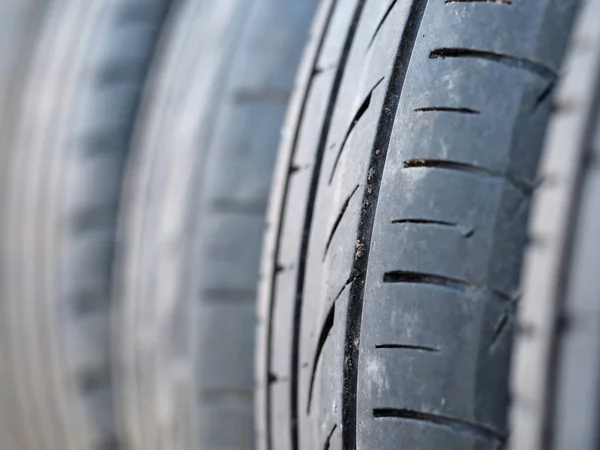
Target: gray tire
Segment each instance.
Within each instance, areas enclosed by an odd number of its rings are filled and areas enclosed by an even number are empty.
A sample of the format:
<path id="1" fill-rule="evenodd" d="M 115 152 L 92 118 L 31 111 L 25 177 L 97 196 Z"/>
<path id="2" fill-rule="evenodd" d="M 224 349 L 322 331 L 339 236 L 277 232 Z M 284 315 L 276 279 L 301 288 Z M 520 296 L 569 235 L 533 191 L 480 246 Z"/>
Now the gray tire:
<path id="1" fill-rule="evenodd" d="M 510 450 L 597 450 L 600 445 L 598 430 L 600 418 L 600 242 L 597 235 L 600 228 L 600 73 L 600 0 L 583 0 L 581 13 L 571 40 L 569 56 L 564 69 L 564 76 L 557 94 L 556 110 L 543 153 L 539 176 L 542 182 L 534 197 L 530 225 L 530 243 L 527 249 L 523 278 L 523 297 L 519 308 L 512 381 L 511 435 Z"/>
<path id="2" fill-rule="evenodd" d="M 2 363 L 1 410 L 9 416 L 5 428 L 12 436 L 0 436 L 1 445 L 12 441 L 19 450 L 94 450 L 115 448 L 115 427 L 112 408 L 112 382 L 109 353 L 109 319 L 112 260 L 115 237 L 121 173 L 127 153 L 131 131 L 147 69 L 169 2 L 161 0 L 116 0 L 86 1 L 56 0 L 45 2 L 29 2 L 38 18 L 29 22 L 31 30 L 14 49 L 20 49 L 27 64 L 17 65 L 12 75 L 17 86 L 10 104 L 3 104 L 3 117 L 11 117 L 11 132 L 4 129 L 0 183 L 2 215 L 0 219 L 0 306 Z"/>
<path id="3" fill-rule="evenodd" d="M 289 0 L 181 0 L 169 23 L 146 94 L 127 169 L 123 194 L 113 322 L 118 406 L 123 441 L 130 449 L 250 449 L 254 447 L 253 389 L 254 309 L 265 211 L 280 130 L 298 62 L 316 2 Z"/>
<path id="4" fill-rule="evenodd" d="M 258 399 L 259 442 L 261 450 L 355 450 L 403 448 L 425 450 L 500 449 L 507 439 L 508 377 L 511 345 L 530 198 L 535 188 L 538 160 L 552 106 L 551 100 L 578 2 L 561 0 L 517 1 L 432 1 L 328 0 L 322 4 L 285 131 L 270 210 L 266 249 L 263 260 L 259 318 Z"/>

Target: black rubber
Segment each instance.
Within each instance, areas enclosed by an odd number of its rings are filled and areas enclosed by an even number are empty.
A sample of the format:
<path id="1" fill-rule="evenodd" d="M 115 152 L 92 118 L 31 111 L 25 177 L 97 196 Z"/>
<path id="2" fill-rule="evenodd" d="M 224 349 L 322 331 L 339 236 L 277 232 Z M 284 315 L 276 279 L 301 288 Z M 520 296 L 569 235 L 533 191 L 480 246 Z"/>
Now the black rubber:
<path id="1" fill-rule="evenodd" d="M 578 2 L 559 0 L 521 1 L 428 1 L 332 0 L 322 2 L 285 130 L 271 205 L 260 292 L 257 412 L 261 450 L 361 449 L 500 449 L 507 439 L 508 377 L 511 341 L 530 197 L 537 184 L 536 172 L 547 122 L 552 110 L 551 99 Z"/>
<path id="2" fill-rule="evenodd" d="M 36 19 L 25 20 L 30 32 L 24 30 L 15 47 L 22 55 L 11 76 L 15 81 L 11 103 L 1 105 L 12 126 L 3 128 L 0 185 L 0 268 L 0 321 L 2 358 L 1 409 L 7 420 L 0 436 L 3 448 L 12 440 L 16 448 L 32 450 L 95 450 L 115 448 L 115 427 L 112 410 L 112 389 L 109 358 L 109 311 L 112 262 L 121 174 L 144 80 L 169 2 L 165 0 L 115 0 L 87 1 L 57 0 L 28 2 Z"/>
<path id="3" fill-rule="evenodd" d="M 181 0 L 173 11 L 159 48 L 159 53 L 143 103 L 125 179 L 116 276 L 113 324 L 118 390 L 117 401 L 124 444 L 127 449 L 211 449 L 246 450 L 254 448 L 253 365 L 256 289 L 266 206 L 273 166 L 286 106 L 316 1 L 276 0 Z"/>
<path id="4" fill-rule="evenodd" d="M 600 242 L 597 236 L 600 229 L 600 51 L 600 0 L 583 0 L 581 13 L 573 34 L 561 84 L 557 94 L 556 110 L 543 153 L 540 168 L 541 185 L 534 196 L 530 226 L 531 241 L 527 249 L 523 280 L 523 297 L 519 308 L 514 370 L 512 375 L 511 450 L 595 450 L 600 448 L 598 425 L 600 417 Z"/>

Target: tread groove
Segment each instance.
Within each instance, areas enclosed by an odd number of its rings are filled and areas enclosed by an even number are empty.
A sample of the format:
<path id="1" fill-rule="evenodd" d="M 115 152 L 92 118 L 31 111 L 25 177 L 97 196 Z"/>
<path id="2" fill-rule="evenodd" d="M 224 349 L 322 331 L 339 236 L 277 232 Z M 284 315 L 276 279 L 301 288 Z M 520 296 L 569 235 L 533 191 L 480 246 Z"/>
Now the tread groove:
<path id="1" fill-rule="evenodd" d="M 507 326 L 509 321 L 509 313 L 503 313 L 495 327 L 490 345 L 489 346 L 490 352 L 494 348 Z"/>
<path id="2" fill-rule="evenodd" d="M 369 261 L 371 240 L 375 219 L 376 207 L 381 185 L 381 176 L 377 176 L 369 184 L 363 195 L 363 207 L 360 212 L 355 254 L 351 273 L 356 274 L 355 282 L 351 284 L 347 309 L 344 351 L 342 408 L 342 419 L 344 426 L 342 430 L 342 447 L 346 450 L 356 450 L 357 395 L 358 387 L 358 364 L 362 314 L 365 291 L 365 280 Z M 378 122 L 367 174 L 383 174 L 391 139 L 393 127 L 406 77 L 410 60 L 412 56 L 428 0 L 413 0 L 395 55 L 390 77 Z"/>
<path id="3" fill-rule="evenodd" d="M 330 449 L 331 441 L 332 438 L 334 433 L 337 428 L 337 424 L 335 424 L 330 432 L 327 437 L 324 444 L 323 449 L 324 450 L 328 450 Z"/>
<path id="4" fill-rule="evenodd" d="M 434 347 L 417 345 L 401 344 L 378 344 L 374 347 L 377 349 L 402 349 L 422 351 L 435 353 L 439 353 L 440 349 Z"/>
<path id="5" fill-rule="evenodd" d="M 393 9 L 397 2 L 397 0 L 392 0 L 386 11 L 382 17 L 375 30 L 367 47 L 367 51 L 370 49 L 375 39 L 386 20 L 389 15 Z"/>
<path id="6" fill-rule="evenodd" d="M 541 63 L 526 58 L 484 50 L 477 49 L 446 47 L 448 48 L 437 48 L 430 52 L 430 59 L 445 58 L 473 58 L 491 61 L 510 67 L 526 70 L 543 78 L 553 81 L 557 79 L 558 75 L 555 70 Z"/>
<path id="7" fill-rule="evenodd" d="M 301 127 L 304 120 L 313 82 L 318 77 L 322 70 L 318 66 L 320 56 L 339 0 L 332 0 L 317 46 L 312 64 L 311 75 L 301 99 L 300 109 L 291 147 L 288 171 L 288 175 L 285 179 L 283 190 L 282 201 L 279 212 L 279 221 L 276 233 L 274 261 L 279 261 L 280 249 L 282 240 L 284 217 L 288 202 L 291 170 L 294 165 L 294 157 L 298 147 Z M 273 329 L 272 325 L 274 313 L 275 295 L 277 283 L 277 278 L 281 271 L 277 269 L 281 266 L 277 262 L 271 274 L 271 283 L 269 295 L 267 341 L 266 369 L 266 374 L 272 374 L 271 367 L 273 351 Z M 271 403 L 273 383 L 269 375 L 265 396 L 266 409 L 265 414 L 266 450 L 272 450 L 272 424 Z M 292 449 L 296 450 L 298 446 L 295 425 L 292 425 L 290 430 L 292 441 Z M 291 408 L 293 416 L 295 408 Z"/>
<path id="8" fill-rule="evenodd" d="M 290 383 L 290 429 L 292 450 L 297 450 L 299 446 L 298 431 L 298 417 L 300 413 L 299 402 L 299 370 L 301 321 L 306 267 L 306 261 L 311 233 L 312 223 L 323 159 L 331 126 L 331 122 L 348 60 L 358 25 L 366 0 L 358 0 L 353 12 L 353 16 L 345 39 L 327 103 L 326 111 L 320 133 L 319 140 L 315 155 L 315 162 L 307 199 L 306 214 L 304 218 L 303 228 L 304 232 L 301 241 L 296 282 L 296 291 L 294 308 L 291 356 Z M 281 229 L 279 229 L 278 246 L 281 241 Z M 296 139 L 300 132 L 300 125 L 296 130 Z"/>
<path id="9" fill-rule="evenodd" d="M 385 78 L 381 78 L 373 87 L 369 92 L 356 112 L 352 121 L 346 132 L 335 159 L 329 179 L 328 184 L 332 183 L 341 155 L 345 147 L 347 141 L 354 128 L 361 119 L 365 113 L 369 108 L 373 92 Z"/>
<path id="10" fill-rule="evenodd" d="M 457 433 L 467 433 L 477 435 L 485 439 L 502 443 L 506 440 L 506 436 L 502 433 L 487 425 L 458 418 L 406 409 L 388 408 L 378 408 L 373 410 L 373 417 L 377 419 L 388 418 L 402 419 L 429 423 L 432 425 L 448 428 Z"/>
<path id="11" fill-rule="evenodd" d="M 404 161 L 403 166 L 406 169 L 420 168 L 443 169 L 459 171 L 475 174 L 483 175 L 490 178 L 505 180 L 524 195 L 528 197 L 532 194 L 535 187 L 534 184 L 522 179 L 515 177 L 510 174 L 497 171 L 489 168 L 468 163 L 447 160 L 431 159 L 411 159 Z"/>
<path id="12" fill-rule="evenodd" d="M 457 223 L 453 222 L 436 220 L 415 218 L 408 218 L 404 219 L 397 219 L 390 222 L 392 224 L 411 224 L 430 225 L 446 227 L 455 228 L 466 238 L 471 237 L 475 232 L 474 228 L 469 226 L 461 225 Z"/>
<path id="13" fill-rule="evenodd" d="M 326 317 L 320 333 L 312 365 L 310 382 L 309 387 L 307 403 L 307 414 L 310 414 L 315 379 L 317 366 L 324 346 L 329 336 L 334 324 L 335 316 L 335 301 L 331 306 L 329 311 Z"/>
<path id="14" fill-rule="evenodd" d="M 478 115 L 482 113 L 478 110 L 465 107 L 457 107 L 435 106 L 429 107 L 423 107 L 414 109 L 415 112 L 452 112 L 465 114 L 470 115 Z"/>
<path id="15" fill-rule="evenodd" d="M 337 301 L 348 286 L 352 284 L 358 277 L 358 275 L 351 275 L 338 292 L 333 301 Z"/>
<path id="16" fill-rule="evenodd" d="M 553 92 L 556 86 L 556 82 L 552 81 L 548 85 L 541 93 L 537 98 L 531 111 L 535 111 L 539 107 L 549 98 Z"/>
<path id="17" fill-rule="evenodd" d="M 511 6 L 513 1 L 509 0 L 445 0 L 445 4 L 467 3 L 485 3 L 503 5 L 507 6 Z"/>
<path id="18" fill-rule="evenodd" d="M 507 294 L 496 289 L 479 286 L 464 280 L 456 279 L 434 274 L 399 270 L 395 271 L 385 272 L 383 276 L 383 283 L 399 283 L 418 284 L 435 285 L 462 292 L 468 294 L 478 292 L 487 292 L 504 301 L 514 301 L 514 298 Z"/>
<path id="19" fill-rule="evenodd" d="M 332 241 L 338 227 L 348 207 L 351 200 L 358 189 L 360 185 L 356 185 L 356 186 L 351 193 L 347 198 L 342 206 L 340 211 L 329 234 L 324 253 L 323 260 L 325 260 Z"/>
<path id="20" fill-rule="evenodd" d="M 495 326 L 489 348 L 490 353 L 494 349 L 497 343 L 508 327 L 514 320 L 518 306 L 520 296 L 514 298 L 508 308 L 503 312 Z"/>

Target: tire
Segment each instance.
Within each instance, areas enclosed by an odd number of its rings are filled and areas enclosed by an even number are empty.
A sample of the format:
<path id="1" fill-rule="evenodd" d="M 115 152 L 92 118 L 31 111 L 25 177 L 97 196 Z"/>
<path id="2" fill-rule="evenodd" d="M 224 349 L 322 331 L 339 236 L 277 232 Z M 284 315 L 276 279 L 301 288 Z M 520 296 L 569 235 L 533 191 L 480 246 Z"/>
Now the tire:
<path id="1" fill-rule="evenodd" d="M 573 449 L 590 450 L 599 448 L 598 424 L 600 420 L 600 383 L 600 282 L 597 277 L 600 266 L 600 244 L 597 238 L 600 222 L 600 32 L 598 25 L 600 0 L 583 0 L 581 14 L 574 31 L 564 76 L 557 94 L 556 110 L 542 157 L 540 177 L 543 182 L 534 196 L 529 230 L 531 238 L 527 251 L 523 276 L 523 296 L 519 310 L 512 378 L 513 403 L 511 410 L 511 450 L 550 450 Z"/>
<path id="2" fill-rule="evenodd" d="M 530 197 L 536 186 L 536 172 L 547 122 L 552 111 L 552 95 L 578 1 L 416 1 L 332 0 L 322 2 L 284 134 L 271 204 L 260 286 L 257 415 L 261 450 L 362 449 L 499 449 L 506 442 L 510 351 Z"/>
<path id="3" fill-rule="evenodd" d="M 78 450 L 115 448 L 115 429 L 112 410 L 112 390 L 109 355 L 109 320 L 112 255 L 115 239 L 120 179 L 141 89 L 168 4 L 162 0 L 108 0 L 88 2 L 57 0 L 30 3 L 39 19 L 30 22 L 30 30 L 15 47 L 31 62 L 16 67 L 14 75 L 16 90 L 5 114 L 11 117 L 14 132 L 4 142 L 1 182 L 0 253 L 1 340 L 2 357 L 1 411 L 10 416 L 0 441 L 4 444 L 12 441 L 17 449 L 40 450 Z"/>
<path id="4" fill-rule="evenodd" d="M 41 12 L 45 6 L 44 2 L 34 3 L 28 0 L 20 2 L 1 2 L 0 7 L 0 106 L 0 133 L 1 137 L 0 167 L 5 167 L 6 163 L 5 156 L 7 147 L 12 139 L 14 124 L 14 114 L 18 101 L 19 93 L 22 89 L 22 81 L 19 75 L 27 70 L 31 49 L 36 36 L 40 21 Z M 0 437 L 3 449 L 10 450 L 16 449 L 11 412 L 5 408 L 0 408 Z M 0 385 L 3 385 L 8 370 L 7 359 L 5 353 L 0 353 Z M 6 405 L 9 400 L 6 390 L 0 388 L 0 405 Z M 0 352 L 5 352 L 5 348 L 0 345 Z"/>
<path id="5" fill-rule="evenodd" d="M 253 365 L 256 289 L 266 206 L 272 171 L 287 101 L 315 5 L 315 1 L 275 0 L 213 0 L 200 2 L 191 0 L 179 2 L 161 45 L 136 131 L 123 191 L 113 324 L 118 390 L 121 432 L 126 448 L 145 450 L 169 448 L 188 449 L 226 448 L 244 450 L 254 448 L 253 404 Z"/>

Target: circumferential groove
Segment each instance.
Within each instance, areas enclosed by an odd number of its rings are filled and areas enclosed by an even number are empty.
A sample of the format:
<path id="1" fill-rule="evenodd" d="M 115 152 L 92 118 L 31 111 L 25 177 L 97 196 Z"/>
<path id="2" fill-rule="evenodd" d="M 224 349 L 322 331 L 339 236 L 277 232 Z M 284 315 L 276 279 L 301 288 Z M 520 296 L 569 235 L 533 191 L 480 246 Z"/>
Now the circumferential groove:
<path id="1" fill-rule="evenodd" d="M 320 131 L 317 131 L 319 137 L 315 155 L 313 168 L 306 206 L 303 227 L 296 278 L 296 285 L 293 312 L 290 379 L 290 420 L 289 425 L 291 444 L 291 450 L 296 450 L 300 447 L 298 433 L 298 415 L 301 410 L 299 403 L 299 372 L 301 320 L 303 307 L 304 285 L 305 280 L 308 250 L 317 195 L 317 189 L 322 173 L 322 166 L 330 132 L 332 118 L 344 76 L 350 53 L 366 0 L 358 0 L 355 4 L 352 19 L 344 40 L 325 110 L 324 119 Z M 300 127 L 297 126 L 294 139 L 294 148 L 292 152 L 292 160 L 296 150 L 300 134 Z M 331 5 L 327 28 L 339 3 L 335 0 Z M 281 245 L 282 228 L 283 216 L 282 216 L 278 232 L 277 246 Z M 329 33 L 323 34 L 319 46 L 319 54 Z M 274 302 L 275 294 L 274 284 L 271 288 L 271 298 Z M 288 196 L 289 181 L 286 181 L 285 195 Z M 266 401 L 271 401 L 269 396 Z M 267 419 L 271 420 L 270 414 Z M 273 338 L 271 333 L 269 339 Z"/>
<path id="2" fill-rule="evenodd" d="M 371 241 L 375 222 L 375 217 L 382 181 L 380 174 L 384 172 L 395 120 L 403 90 L 409 65 L 415 46 L 428 0 L 413 0 L 410 5 L 410 9 L 397 47 L 380 113 L 367 171 L 367 179 L 371 178 L 362 198 L 364 207 L 360 210 L 352 272 L 357 275 L 356 282 L 351 284 L 346 313 L 346 329 L 345 334 L 342 397 L 342 447 L 346 450 L 357 450 L 357 427 L 358 365 L 360 350 L 363 305 L 365 300 L 365 276 L 369 265 Z"/>
<path id="3" fill-rule="evenodd" d="M 334 324 L 335 314 L 335 303 L 332 303 L 321 330 L 314 356 L 312 365 L 307 404 L 307 414 L 309 414 L 311 406 L 317 366 L 324 346 Z"/>
<path id="4" fill-rule="evenodd" d="M 484 424 L 453 417 L 399 408 L 378 408 L 373 410 L 373 415 L 374 419 L 389 418 L 401 419 L 428 423 L 434 426 L 439 426 L 447 428 L 456 433 L 464 433 L 478 436 L 484 439 L 491 440 L 503 443 L 507 437 L 504 434 Z"/>
<path id="5" fill-rule="evenodd" d="M 451 47 L 449 48 L 438 48 L 430 52 L 430 59 L 443 58 L 472 58 L 492 61 L 509 67 L 513 67 L 526 70 L 547 79 L 555 80 L 558 76 L 555 70 L 541 63 L 525 58 L 512 55 L 504 54 L 486 50 L 463 48 L 457 48 Z"/>
<path id="6" fill-rule="evenodd" d="M 465 107 L 457 107 L 435 106 L 427 107 L 417 108 L 413 110 L 416 112 L 451 112 L 470 115 L 478 115 L 482 113 L 477 110 Z"/>
<path id="7" fill-rule="evenodd" d="M 361 105 L 355 114 L 353 119 L 349 127 L 341 144 L 335 159 L 329 179 L 328 184 L 331 184 L 340 159 L 342 153 L 348 139 L 351 133 L 356 125 L 360 120 L 369 108 L 373 92 L 385 78 L 381 78 L 371 89 Z"/>
<path id="8" fill-rule="evenodd" d="M 306 201 L 306 212 L 304 216 L 303 231 L 301 241 L 295 285 L 296 285 L 293 309 L 290 379 L 290 394 L 289 407 L 290 417 L 289 426 L 291 445 L 291 450 L 298 450 L 300 445 L 298 434 L 298 416 L 301 410 L 299 397 L 300 347 L 301 322 L 303 307 L 304 287 L 307 263 L 307 257 L 317 196 L 317 189 L 322 175 L 322 166 L 330 132 L 332 118 L 339 94 L 360 18 L 365 4 L 365 0 L 358 0 L 355 4 L 352 19 L 344 40 L 337 66 L 327 101 L 322 124 L 320 131 L 316 131 L 319 136 L 314 159 L 314 163 Z M 300 134 L 300 125 L 295 132 L 292 160 L 296 151 Z M 338 0 L 332 2 L 327 27 L 332 19 L 334 12 L 339 6 Z M 277 246 L 281 245 L 283 215 L 282 211 L 281 221 L 279 226 Z M 329 33 L 321 35 L 319 54 Z M 275 299 L 275 285 L 271 285 L 271 300 Z M 287 197 L 289 185 L 289 179 L 285 188 Z M 287 206 L 284 202 L 283 209 Z M 269 396 L 266 401 L 271 401 Z M 272 416 L 267 416 L 270 421 Z M 268 339 L 272 339 L 271 333 Z M 272 445 L 268 446 L 272 450 Z"/>

